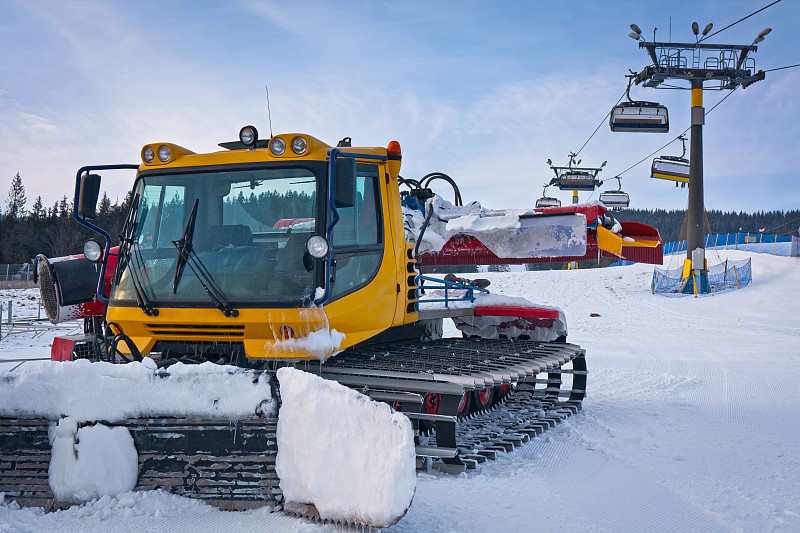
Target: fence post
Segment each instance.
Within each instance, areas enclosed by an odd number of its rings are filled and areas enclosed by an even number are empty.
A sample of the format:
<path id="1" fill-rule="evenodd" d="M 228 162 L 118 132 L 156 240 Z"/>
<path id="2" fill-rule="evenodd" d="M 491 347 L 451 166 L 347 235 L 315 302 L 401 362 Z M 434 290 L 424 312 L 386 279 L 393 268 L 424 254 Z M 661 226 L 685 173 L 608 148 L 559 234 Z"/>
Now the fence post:
<path id="1" fill-rule="evenodd" d="M 12 320 L 13 312 L 13 301 L 9 300 L 7 307 L 8 315 L 8 325 L 11 326 L 13 325 L 13 318 Z"/>
<path id="2" fill-rule="evenodd" d="M 740 289 L 740 286 L 738 278 L 738 274 L 735 264 L 733 267 L 737 284 L 737 289 Z"/>
<path id="3" fill-rule="evenodd" d="M 775 235 L 774 238 L 774 243 L 775 243 L 774 247 L 774 251 L 773 255 L 776 256 L 777 254 L 777 235 Z"/>

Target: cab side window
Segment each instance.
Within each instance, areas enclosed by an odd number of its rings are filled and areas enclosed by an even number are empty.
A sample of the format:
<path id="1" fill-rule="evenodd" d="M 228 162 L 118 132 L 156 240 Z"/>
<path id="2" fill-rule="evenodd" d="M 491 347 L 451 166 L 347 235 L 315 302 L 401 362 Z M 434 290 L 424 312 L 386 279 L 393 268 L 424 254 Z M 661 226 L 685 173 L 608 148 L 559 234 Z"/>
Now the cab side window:
<path id="1" fill-rule="evenodd" d="M 354 207 L 338 208 L 340 219 L 333 231 L 333 257 L 335 264 L 335 277 L 331 294 L 334 299 L 350 293 L 367 284 L 377 272 L 383 255 L 383 221 L 377 168 L 373 165 L 358 165 L 356 201 Z"/>

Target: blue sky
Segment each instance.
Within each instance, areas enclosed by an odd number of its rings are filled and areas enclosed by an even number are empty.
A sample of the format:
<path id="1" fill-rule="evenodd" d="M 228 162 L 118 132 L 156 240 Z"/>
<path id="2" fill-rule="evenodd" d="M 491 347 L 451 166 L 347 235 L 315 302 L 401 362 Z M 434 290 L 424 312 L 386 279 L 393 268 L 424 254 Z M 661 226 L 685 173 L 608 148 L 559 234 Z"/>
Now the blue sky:
<path id="1" fill-rule="evenodd" d="M 403 177 L 419 178 L 433 171 L 446 172 L 460 184 L 464 201 L 477 200 L 489 208 L 531 208 L 552 174 L 545 160 L 566 165 L 568 152 L 579 150 L 624 90 L 627 69 L 641 70 L 650 60 L 627 35 L 634 21 L 649 39 L 669 40 L 670 16 L 673 41 L 690 42 L 692 21 L 714 23 L 715 31 L 764 6 L 770 1 L 727 1 L 393 2 L 148 1 L 0 1 L 0 201 L 3 207 L 12 176 L 20 171 L 31 205 L 38 194 L 48 206 L 65 194 L 71 197 L 76 169 L 87 164 L 137 163 L 144 143 L 170 141 L 197 152 L 217 150 L 217 142 L 235 140 L 241 126 L 254 123 L 264 137 L 270 132 L 264 88 L 269 84 L 273 132 L 306 132 L 331 144 L 348 135 L 356 145 L 385 145 L 395 139 L 403 148 Z M 800 175 L 795 158 L 800 148 L 800 67 L 768 73 L 765 81 L 734 93 L 707 117 L 704 131 L 706 208 L 741 211 L 800 208 Z M 580 154 L 584 167 L 609 162 L 599 177 L 609 179 L 668 142 L 689 125 L 689 91 L 633 88 L 633 99 L 660 101 L 670 107 L 670 134 L 612 134 L 605 123 Z M 800 63 L 800 4 L 785 0 L 709 39 L 713 43 L 749 44 L 763 27 L 774 28 L 755 55 L 757 69 L 767 69 Z M 649 177 L 650 159 L 622 175 L 622 188 L 631 194 L 631 207 L 677 209 L 686 207 L 687 190 Z M 111 198 L 122 197 L 130 186 L 129 176 L 108 174 L 103 183 Z M 705 106 L 709 110 L 727 92 L 706 91 Z M 548 193 L 569 202 L 571 193 L 548 189 Z M 662 153 L 680 155 L 680 143 L 674 143 Z M 616 180 L 609 180 L 602 189 L 616 188 Z"/>

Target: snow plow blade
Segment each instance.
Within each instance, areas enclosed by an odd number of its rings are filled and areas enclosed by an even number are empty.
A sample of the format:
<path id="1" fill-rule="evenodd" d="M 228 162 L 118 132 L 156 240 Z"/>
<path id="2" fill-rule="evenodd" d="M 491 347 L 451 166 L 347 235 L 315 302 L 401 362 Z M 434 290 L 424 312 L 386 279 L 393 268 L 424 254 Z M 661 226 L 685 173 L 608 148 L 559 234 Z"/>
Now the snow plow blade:
<path id="1" fill-rule="evenodd" d="M 178 495 L 203 500 L 224 510 L 242 510 L 265 505 L 297 515 L 300 509 L 312 509 L 320 520 L 380 528 L 397 522 L 410 506 L 416 485 L 413 431 L 408 418 L 342 385 L 290 368 L 279 370 L 278 379 L 286 384 L 279 412 L 276 378 L 269 373 L 215 365 L 174 365 L 166 372 L 147 361 L 122 365 L 84 361 L 32 366 L 0 379 L 0 493 L 20 504 L 52 510 L 134 490 L 163 490 Z M 46 384 L 49 398 L 33 400 Z M 369 447 L 368 453 L 352 452 Z M 280 453 L 278 442 L 287 445 Z M 117 396 L 105 394 L 114 389 Z"/>

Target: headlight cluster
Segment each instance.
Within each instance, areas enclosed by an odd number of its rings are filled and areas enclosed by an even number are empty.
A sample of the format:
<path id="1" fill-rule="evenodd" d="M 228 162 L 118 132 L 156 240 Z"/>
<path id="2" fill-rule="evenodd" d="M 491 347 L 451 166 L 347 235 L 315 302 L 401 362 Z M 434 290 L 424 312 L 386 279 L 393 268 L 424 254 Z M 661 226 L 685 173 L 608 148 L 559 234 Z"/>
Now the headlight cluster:
<path id="1" fill-rule="evenodd" d="M 154 162 L 157 154 L 158 160 L 163 163 L 170 161 L 172 154 L 170 147 L 166 145 L 160 145 L 156 151 L 153 147 L 148 145 L 143 148 L 142 153 L 142 159 L 145 163 L 150 164 Z"/>
<path id="2" fill-rule="evenodd" d="M 303 136 L 295 136 L 291 141 L 290 145 L 293 153 L 297 155 L 303 155 L 308 149 L 308 141 Z M 274 137 L 270 140 L 269 147 L 271 152 L 275 155 L 279 156 L 284 154 L 287 148 L 286 141 L 281 137 Z"/>

